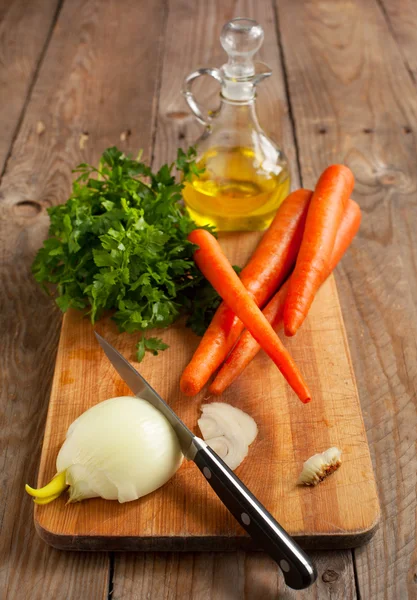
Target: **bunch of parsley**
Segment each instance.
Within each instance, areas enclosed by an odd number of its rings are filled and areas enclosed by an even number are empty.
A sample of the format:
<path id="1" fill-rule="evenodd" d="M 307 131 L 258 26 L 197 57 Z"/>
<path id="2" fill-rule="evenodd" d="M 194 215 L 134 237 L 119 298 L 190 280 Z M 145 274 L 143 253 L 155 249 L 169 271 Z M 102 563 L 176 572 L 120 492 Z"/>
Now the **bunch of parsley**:
<path id="1" fill-rule="evenodd" d="M 50 224 L 49 236 L 36 256 L 32 269 L 35 279 L 47 289 L 47 284 L 55 284 L 56 302 L 64 313 L 68 308 L 88 309 L 93 324 L 105 310 L 115 310 L 113 317 L 121 331 L 132 332 L 167 327 L 182 314 L 189 314 L 188 325 L 201 336 L 220 302 L 219 296 L 204 279 L 193 261 L 193 246 L 186 237 L 197 226 L 181 205 L 182 184 L 175 181 L 174 166 L 185 180 L 200 173 L 194 161 L 195 152 L 192 148 L 186 153 L 179 149 L 177 160 L 169 166 L 165 164 L 156 174 L 144 163 L 126 156 L 113 146 L 104 152 L 98 169 L 86 164 L 79 165 L 75 171 L 79 176 L 73 184 L 72 194 L 65 204 L 49 208 Z M 142 337 L 138 344 L 138 360 L 142 359 L 146 350 L 156 354 L 167 347 L 160 339 Z"/>

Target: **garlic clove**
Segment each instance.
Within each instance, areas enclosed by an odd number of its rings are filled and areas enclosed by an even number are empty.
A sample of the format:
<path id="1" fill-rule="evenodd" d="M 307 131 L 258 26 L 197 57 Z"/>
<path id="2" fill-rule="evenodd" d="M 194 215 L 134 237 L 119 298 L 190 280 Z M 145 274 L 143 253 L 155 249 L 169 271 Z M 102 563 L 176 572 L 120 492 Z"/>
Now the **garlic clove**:
<path id="1" fill-rule="evenodd" d="M 303 469 L 297 481 L 297 485 L 316 485 L 341 466 L 341 450 L 336 447 L 332 447 L 322 453 L 319 453 L 312 456 L 306 461 L 304 462 Z"/>

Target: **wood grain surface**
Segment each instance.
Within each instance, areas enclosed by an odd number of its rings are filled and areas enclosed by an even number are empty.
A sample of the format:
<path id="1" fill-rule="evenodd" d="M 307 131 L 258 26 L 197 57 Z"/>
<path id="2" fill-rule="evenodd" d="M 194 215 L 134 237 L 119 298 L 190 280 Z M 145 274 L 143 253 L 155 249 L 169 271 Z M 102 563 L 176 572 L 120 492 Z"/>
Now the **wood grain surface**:
<path id="1" fill-rule="evenodd" d="M 406 65 L 415 84 L 417 80 L 417 39 L 415 34 L 417 25 L 417 3 L 413 0 L 378 0 L 385 18 L 386 18 L 389 31 L 392 32 L 394 39 L 397 44 Z"/>
<path id="2" fill-rule="evenodd" d="M 363 598 L 415 598 L 417 591 L 416 501 L 417 429 L 416 265 L 417 173 L 415 164 L 416 146 L 416 91 L 380 6 L 373 2 L 348 2 L 342 12 L 339 4 L 331 1 L 293 3 L 289 0 L 277 3 L 304 184 L 309 185 L 325 165 L 332 161 L 343 160 L 353 169 L 357 180 L 354 196 L 365 213 L 359 235 L 337 274 L 349 338 L 382 505 L 382 524 L 372 544 L 354 552 L 359 588 Z M 298 43 L 292 44 L 295 35 Z"/>
<path id="3" fill-rule="evenodd" d="M 256 600 L 321 600 L 325 599 L 338 600 L 357 600 L 352 562 L 347 552 L 327 552 L 315 553 L 315 562 L 318 572 L 318 579 L 313 588 L 296 592 L 286 587 L 280 571 L 272 560 L 259 552 L 246 552 L 186 553 L 135 553 L 117 554 L 116 572 L 112 589 L 112 600 L 134 600 L 150 599 L 179 600 L 190 598 L 201 600 L 214 600 L 245 599 Z"/>
<path id="4" fill-rule="evenodd" d="M 123 11 L 111 0 L 82 3 L 66 0 L 51 39 L 52 3 L 9 0 L 0 8 L 2 105 L 1 158 L 7 157 L 7 194 L 2 181 L 0 204 L 1 425 L 2 489 L 0 496 L 0 584 L 4 598 L 45 598 L 45 590 L 59 600 L 106 598 L 109 591 L 119 598 L 243 598 L 294 597 L 281 587 L 276 566 L 260 553 L 117 555 L 108 562 L 104 555 L 79 555 L 52 550 L 37 540 L 30 517 L 30 500 L 21 498 L 22 483 L 35 478 L 58 338 L 60 316 L 32 282 L 29 269 L 35 251 L 47 229 L 45 205 L 63 201 L 69 192 L 70 170 L 77 161 L 97 157 L 105 144 L 126 142 L 124 148 L 135 150 L 142 145 L 150 157 L 155 111 L 160 97 L 159 125 L 165 132 L 155 150 L 157 163 L 167 142 L 173 150 L 198 134 L 181 99 L 175 95 L 179 85 L 173 78 L 168 101 L 158 94 L 158 49 L 164 45 L 166 23 L 177 15 L 178 36 L 167 32 L 175 49 L 172 59 L 164 53 L 164 76 L 194 67 L 223 62 L 214 27 L 234 15 L 259 16 L 267 32 L 268 51 L 261 57 L 273 66 L 274 74 L 260 92 L 260 102 L 270 101 L 267 115 L 260 120 L 283 144 L 291 161 L 294 182 L 298 184 L 297 161 L 301 164 L 305 184 L 330 162 L 346 157 L 350 165 L 358 165 L 360 186 L 356 195 L 367 213 L 362 232 L 336 274 L 382 505 L 382 527 L 367 547 L 356 551 L 353 564 L 351 552 L 311 553 L 319 567 L 319 583 L 299 597 L 401 600 L 417 596 L 416 513 L 416 358 L 417 299 L 415 143 L 415 3 L 411 0 L 365 0 L 277 2 L 277 22 L 268 0 L 242 3 L 171 0 L 165 4 L 125 1 Z M 84 151 L 80 149 L 81 128 L 93 122 L 103 134 L 88 136 Z M 111 85 L 122 90 L 106 104 L 105 82 L 110 70 L 116 76 Z M 119 65 L 135 73 L 129 98 L 123 93 L 127 82 Z M 68 111 L 72 99 L 77 127 L 71 128 L 71 117 L 61 109 L 66 90 Z M 52 119 L 52 126 L 39 135 L 39 113 Z M 129 50 L 120 51 L 112 48 L 114 38 L 124 39 Z M 95 82 L 87 97 L 84 81 Z M 300 153 L 291 140 L 295 130 Z M 191 59 L 197 43 L 201 54 Z M 285 62 L 274 62 L 281 51 Z M 187 15 L 199 13 L 198 23 Z M 274 108 L 274 94 L 281 94 Z M 140 118 L 142 131 L 134 127 Z"/>
<path id="5" fill-rule="evenodd" d="M 29 99 L 32 84 L 36 77 L 36 72 L 42 61 L 44 53 L 48 45 L 54 24 L 60 8 L 61 2 L 57 0 L 34 0 L 30 3 L 25 0 L 1 0 L 0 5 L 0 104 L 1 108 L 0 115 L 0 173 L 3 173 L 12 142 L 18 130 L 20 119 L 25 106 Z"/>
<path id="6" fill-rule="evenodd" d="M 64 201 L 68 196 L 72 179 L 71 168 L 82 160 L 97 160 L 103 149 L 113 143 L 136 150 L 141 144 L 149 154 L 153 132 L 155 73 L 158 69 L 159 25 L 163 15 L 162 3 L 156 2 L 144 7 L 133 1 L 124 3 L 123 16 L 119 15 L 118 2 L 79 1 L 65 2 L 59 17 L 32 91 L 1 185 L 0 242 L 1 446 L 2 468 L 0 560 L 0 596 L 16 600 L 23 598 L 45 598 L 46 591 L 55 600 L 78 598 L 95 599 L 108 598 L 109 558 L 106 553 L 83 556 L 58 552 L 48 547 L 40 540 L 31 525 L 32 503 L 22 492 L 25 483 L 36 478 L 61 321 L 60 314 L 35 283 L 29 270 L 32 260 L 48 229 L 46 206 Z M 84 131 L 90 134 L 83 150 L 80 146 L 80 137 Z M 131 135 L 123 146 L 120 133 L 131 129 Z M 44 122 L 45 129 L 40 136 L 37 130 L 38 121 Z M 138 35 L 142 44 L 132 45 L 130 41 Z M 27 28 L 29 50 L 31 32 Z M 142 74 L 132 78 L 131 71 Z M 120 65 L 129 70 L 128 77 Z M 8 78 L 13 89 L 14 79 Z M 149 91 L 143 95 L 143 85 Z"/>

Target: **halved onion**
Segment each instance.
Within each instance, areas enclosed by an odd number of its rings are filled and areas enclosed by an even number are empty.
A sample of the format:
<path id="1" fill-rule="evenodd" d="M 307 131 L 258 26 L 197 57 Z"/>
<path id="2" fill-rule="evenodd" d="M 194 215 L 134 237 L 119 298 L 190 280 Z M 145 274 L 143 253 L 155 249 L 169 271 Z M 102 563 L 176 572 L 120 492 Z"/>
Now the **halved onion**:
<path id="1" fill-rule="evenodd" d="M 45 488 L 35 490 L 26 485 L 27 492 L 34 497 L 36 502 L 44 504 L 55 499 L 69 485 L 69 502 L 76 502 L 87 498 L 100 497 L 111 500 L 117 500 L 122 503 L 135 500 L 159 488 L 169 480 L 180 466 L 183 458 L 177 437 L 172 427 L 163 414 L 145 400 L 127 396 L 109 399 L 96 405 L 85 412 L 69 426 L 65 441 L 58 454 L 56 465 L 58 475 Z"/>

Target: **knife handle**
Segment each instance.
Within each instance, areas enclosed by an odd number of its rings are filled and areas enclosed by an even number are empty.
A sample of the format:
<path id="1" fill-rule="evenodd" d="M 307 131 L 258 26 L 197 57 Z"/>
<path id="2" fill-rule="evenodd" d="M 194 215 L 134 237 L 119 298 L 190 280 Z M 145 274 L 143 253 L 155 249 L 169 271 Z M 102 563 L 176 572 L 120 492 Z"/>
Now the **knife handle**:
<path id="1" fill-rule="evenodd" d="M 193 459 L 196 464 L 208 482 L 219 498 L 240 524 L 257 543 L 281 568 L 286 584 L 293 589 L 304 589 L 311 585 L 317 577 L 316 569 L 306 554 L 295 542 L 216 453 L 199 438 L 195 438 L 197 452 Z"/>

